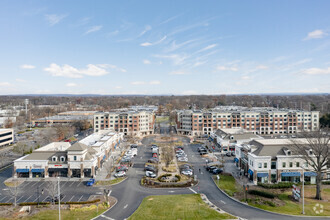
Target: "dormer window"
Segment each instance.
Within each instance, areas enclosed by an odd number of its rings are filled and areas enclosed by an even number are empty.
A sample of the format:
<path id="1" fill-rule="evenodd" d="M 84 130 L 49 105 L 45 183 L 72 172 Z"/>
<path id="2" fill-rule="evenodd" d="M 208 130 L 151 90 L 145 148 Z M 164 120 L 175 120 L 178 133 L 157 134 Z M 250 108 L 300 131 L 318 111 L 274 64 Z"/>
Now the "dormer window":
<path id="1" fill-rule="evenodd" d="M 288 156 L 291 156 L 292 152 L 291 154 L 291 150 L 288 150 L 287 153 Z"/>
<path id="2" fill-rule="evenodd" d="M 64 162 L 65 161 L 65 157 L 63 156 L 61 156 L 60 159 L 61 162 Z"/>
<path id="3" fill-rule="evenodd" d="M 53 156 L 52 159 L 52 161 L 55 161 L 53 162 L 57 161 L 57 157 L 55 156 Z"/>
<path id="4" fill-rule="evenodd" d="M 312 155 L 313 153 L 312 149 L 309 149 L 309 155 Z"/>

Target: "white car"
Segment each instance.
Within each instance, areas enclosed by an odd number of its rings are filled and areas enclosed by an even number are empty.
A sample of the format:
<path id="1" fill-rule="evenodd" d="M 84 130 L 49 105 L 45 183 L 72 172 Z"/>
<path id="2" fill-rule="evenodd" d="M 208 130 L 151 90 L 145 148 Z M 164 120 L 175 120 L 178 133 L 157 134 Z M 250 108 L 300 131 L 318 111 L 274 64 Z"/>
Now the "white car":
<path id="1" fill-rule="evenodd" d="M 193 172 L 188 170 L 183 170 L 181 173 L 181 174 L 191 176 L 193 175 Z"/>
<path id="2" fill-rule="evenodd" d="M 188 162 L 188 158 L 186 157 L 179 157 L 178 160 L 180 162 Z"/>
<path id="3" fill-rule="evenodd" d="M 156 178 L 156 174 L 154 172 L 150 171 L 146 171 L 146 175 L 147 177 Z"/>
<path id="4" fill-rule="evenodd" d="M 126 172 L 124 171 L 119 171 L 113 175 L 117 178 L 118 177 L 122 177 L 126 176 Z"/>
<path id="5" fill-rule="evenodd" d="M 131 152 L 133 156 L 137 156 L 137 151 L 138 153 L 137 148 L 133 148 L 132 147 Z"/>

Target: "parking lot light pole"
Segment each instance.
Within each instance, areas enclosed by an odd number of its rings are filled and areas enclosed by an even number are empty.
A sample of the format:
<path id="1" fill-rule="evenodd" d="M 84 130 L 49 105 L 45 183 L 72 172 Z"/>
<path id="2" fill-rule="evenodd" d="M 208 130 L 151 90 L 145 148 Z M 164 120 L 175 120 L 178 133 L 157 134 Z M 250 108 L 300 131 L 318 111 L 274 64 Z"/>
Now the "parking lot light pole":
<path id="1" fill-rule="evenodd" d="M 302 214 L 305 214 L 304 207 L 304 167 L 302 166 L 303 171 L 302 180 Z"/>
<path id="2" fill-rule="evenodd" d="M 60 177 L 56 177 L 58 178 L 58 202 L 59 216 L 59 220 L 61 220 L 60 205 L 60 199 L 61 201 L 60 194 Z"/>

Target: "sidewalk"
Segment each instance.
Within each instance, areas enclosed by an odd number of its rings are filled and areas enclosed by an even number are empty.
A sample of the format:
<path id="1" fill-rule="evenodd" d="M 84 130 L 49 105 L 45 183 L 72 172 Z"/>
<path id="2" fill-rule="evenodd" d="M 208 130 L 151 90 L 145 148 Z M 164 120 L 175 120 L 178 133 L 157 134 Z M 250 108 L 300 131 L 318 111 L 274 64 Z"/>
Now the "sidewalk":
<path id="1" fill-rule="evenodd" d="M 245 176 L 240 176 L 240 169 L 237 167 L 236 166 L 233 160 L 226 160 L 224 165 L 225 165 L 224 169 L 226 173 L 231 173 L 232 175 L 239 184 L 243 186 L 244 185 L 255 185 Z"/>

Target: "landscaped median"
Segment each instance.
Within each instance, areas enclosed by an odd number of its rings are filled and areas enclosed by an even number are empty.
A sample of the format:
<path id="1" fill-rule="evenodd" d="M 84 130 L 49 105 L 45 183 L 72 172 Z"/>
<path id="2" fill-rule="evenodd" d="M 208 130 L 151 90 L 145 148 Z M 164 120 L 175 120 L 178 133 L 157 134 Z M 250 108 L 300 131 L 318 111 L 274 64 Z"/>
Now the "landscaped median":
<path id="1" fill-rule="evenodd" d="M 240 186 L 230 174 L 225 174 L 223 175 L 219 175 L 219 179 L 215 176 L 213 177 L 214 181 L 218 187 L 230 196 L 238 200 L 243 202 L 247 201 L 248 205 L 269 211 L 283 214 L 294 215 L 302 215 L 302 199 L 299 203 L 292 198 L 292 183 L 274 184 L 270 185 L 266 184 L 258 186 L 250 186 L 246 195 L 242 186 Z M 330 185 L 324 185 L 322 190 L 323 200 L 315 200 L 314 198 L 316 189 L 315 185 L 307 185 L 305 188 L 305 216 L 330 216 Z"/>
<path id="2" fill-rule="evenodd" d="M 96 182 L 95 185 L 98 186 L 111 185 L 115 185 L 120 183 L 127 179 L 127 177 L 120 177 L 110 180 L 101 180 Z"/>
<path id="3" fill-rule="evenodd" d="M 235 217 L 230 215 L 226 213 L 220 213 L 210 208 L 204 203 L 199 194 L 191 194 L 189 195 L 169 195 L 155 196 L 151 196 L 144 198 L 144 199 L 139 207 L 129 219 L 131 220 L 158 219 L 156 220 L 162 219 L 166 220 L 175 219 L 188 219 L 236 219 Z"/>

